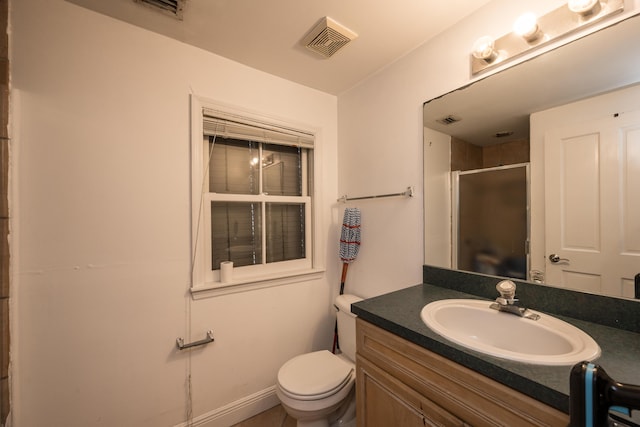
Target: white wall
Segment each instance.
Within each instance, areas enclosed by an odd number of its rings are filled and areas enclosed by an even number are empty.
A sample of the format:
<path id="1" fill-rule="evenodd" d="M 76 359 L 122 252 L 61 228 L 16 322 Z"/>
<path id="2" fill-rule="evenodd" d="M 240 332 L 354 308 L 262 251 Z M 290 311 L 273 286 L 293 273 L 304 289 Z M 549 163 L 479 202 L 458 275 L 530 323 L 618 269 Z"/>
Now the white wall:
<path id="1" fill-rule="evenodd" d="M 430 265 L 446 268 L 452 268 L 452 258 L 451 254 L 453 238 L 452 234 L 453 230 L 451 222 L 452 214 L 451 193 L 452 189 L 451 168 L 451 136 L 442 133 L 425 127 L 423 133 L 423 170 L 429 170 L 430 174 L 424 174 L 423 187 L 424 253 L 425 259 L 429 259 Z"/>
<path id="2" fill-rule="evenodd" d="M 352 292 L 371 297 L 421 282 L 423 258 L 423 143 L 422 106 L 424 102 L 472 82 L 470 75 L 469 54 L 473 41 L 487 33 L 499 37 L 509 32 L 514 21 L 521 13 L 528 11 L 544 14 L 566 2 L 558 0 L 526 1 L 495 0 L 449 29 L 355 87 L 339 96 L 338 105 L 339 127 L 339 194 L 379 194 L 399 191 L 408 185 L 414 185 L 416 189 L 414 200 L 391 199 L 356 203 L 362 210 L 362 244 L 358 258 L 350 268 L 349 280 Z M 430 237 L 433 242 L 447 242 L 451 227 L 442 227 Z M 617 20 L 640 9 L 640 1 L 626 1 L 625 12 Z M 449 208 L 441 210 L 442 217 L 437 220 L 439 224 L 449 222 Z M 445 256 L 431 258 L 431 264 L 444 265 Z M 449 251 L 443 243 L 442 252 Z M 497 68 L 482 77 L 501 69 Z M 425 169 L 426 175 L 433 172 Z M 519 61 L 527 59 L 525 55 Z"/>
<path id="3" fill-rule="evenodd" d="M 337 153 L 337 98 L 260 72 L 59 0 L 20 0 L 11 2 L 12 142 L 11 246 L 12 250 L 12 412 L 14 426 L 173 426 L 185 421 L 190 400 L 198 425 L 227 425 L 235 420 L 221 416 L 247 404 L 252 412 L 251 400 L 256 393 L 268 404 L 274 402 L 273 388 L 278 367 L 293 355 L 331 346 L 333 331 L 332 297 L 337 293 L 339 279 L 337 245 L 326 245 L 327 274 L 320 280 L 194 301 L 189 296 L 190 240 L 189 97 L 191 93 L 251 110 L 321 128 L 319 151 L 323 160 L 322 239 L 338 241 L 339 229 L 332 206 L 337 196 Z M 209 328 L 213 330 L 216 342 L 189 353 L 175 350 L 175 339 L 201 340 Z"/>

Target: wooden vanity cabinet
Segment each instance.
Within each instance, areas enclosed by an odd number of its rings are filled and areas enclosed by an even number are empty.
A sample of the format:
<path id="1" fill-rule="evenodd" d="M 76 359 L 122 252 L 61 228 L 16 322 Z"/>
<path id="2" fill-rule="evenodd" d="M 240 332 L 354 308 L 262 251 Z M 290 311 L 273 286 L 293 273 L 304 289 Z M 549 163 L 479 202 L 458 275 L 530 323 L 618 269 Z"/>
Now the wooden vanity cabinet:
<path id="1" fill-rule="evenodd" d="M 358 427 L 460 426 L 567 426 L 569 422 L 568 415 L 473 371 L 358 318 L 357 323 L 357 355 L 356 359 L 357 379 L 357 413 Z"/>

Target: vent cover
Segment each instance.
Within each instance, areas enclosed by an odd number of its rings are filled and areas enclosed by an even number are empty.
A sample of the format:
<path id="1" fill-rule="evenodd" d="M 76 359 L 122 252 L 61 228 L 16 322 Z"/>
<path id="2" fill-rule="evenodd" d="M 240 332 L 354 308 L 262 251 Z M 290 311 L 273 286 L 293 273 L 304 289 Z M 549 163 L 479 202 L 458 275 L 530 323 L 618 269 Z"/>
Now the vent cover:
<path id="1" fill-rule="evenodd" d="M 505 131 L 500 131 L 495 133 L 494 136 L 496 138 L 503 138 L 511 136 L 514 134 L 514 131 L 510 131 L 509 130 Z"/>
<path id="2" fill-rule="evenodd" d="M 446 125 L 450 125 L 454 123 L 459 122 L 461 119 L 452 115 L 449 115 L 439 119 L 436 119 L 436 122 Z"/>
<path id="3" fill-rule="evenodd" d="M 307 48 L 328 58 L 335 54 L 337 51 L 356 38 L 357 34 L 328 17 L 324 17 L 320 21 L 304 38 L 303 43 Z"/>
<path id="4" fill-rule="evenodd" d="M 150 7 L 181 20 L 183 19 L 183 11 L 186 0 L 134 0 L 134 2 L 142 4 Z"/>

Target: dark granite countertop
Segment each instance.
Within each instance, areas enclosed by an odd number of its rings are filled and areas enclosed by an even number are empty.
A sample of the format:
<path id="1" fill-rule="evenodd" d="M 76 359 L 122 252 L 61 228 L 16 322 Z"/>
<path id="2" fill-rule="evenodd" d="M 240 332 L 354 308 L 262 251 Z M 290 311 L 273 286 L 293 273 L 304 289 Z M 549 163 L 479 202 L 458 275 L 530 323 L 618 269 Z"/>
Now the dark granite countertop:
<path id="1" fill-rule="evenodd" d="M 425 305 L 436 300 L 456 298 L 485 299 L 479 296 L 444 287 L 427 284 L 421 284 L 398 291 L 361 301 L 352 305 L 352 312 L 361 318 L 373 324 L 497 381 L 569 414 L 569 374 L 572 366 L 547 366 L 530 364 L 506 360 L 486 355 L 458 345 L 435 333 L 424 324 L 419 314 Z M 578 327 L 593 337 L 601 347 L 602 354 L 594 363 L 598 364 L 616 381 L 631 384 L 640 384 L 640 333 L 556 314 L 550 313 L 559 318 Z M 530 307 L 538 311 L 546 311 L 535 307 Z"/>

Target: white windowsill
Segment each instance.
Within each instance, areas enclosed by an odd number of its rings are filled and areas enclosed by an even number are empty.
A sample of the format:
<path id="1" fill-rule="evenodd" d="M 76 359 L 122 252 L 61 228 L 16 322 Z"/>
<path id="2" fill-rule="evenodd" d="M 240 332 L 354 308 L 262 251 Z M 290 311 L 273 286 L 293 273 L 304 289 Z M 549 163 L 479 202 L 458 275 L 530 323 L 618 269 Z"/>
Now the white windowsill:
<path id="1" fill-rule="evenodd" d="M 256 277 L 240 278 L 229 283 L 213 282 L 205 283 L 199 286 L 193 286 L 191 289 L 193 299 L 200 299 L 266 288 L 305 281 L 319 279 L 324 273 L 325 269 L 306 269 L 286 272 L 282 272 Z"/>

